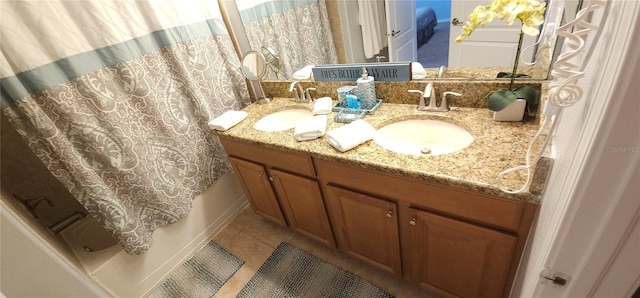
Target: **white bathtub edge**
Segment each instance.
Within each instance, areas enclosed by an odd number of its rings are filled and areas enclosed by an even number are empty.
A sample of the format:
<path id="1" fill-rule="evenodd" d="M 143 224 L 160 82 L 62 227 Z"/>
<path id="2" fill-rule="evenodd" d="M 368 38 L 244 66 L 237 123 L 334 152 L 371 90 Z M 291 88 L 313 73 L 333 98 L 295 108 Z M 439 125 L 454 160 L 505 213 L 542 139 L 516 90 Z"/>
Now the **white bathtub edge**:
<path id="1" fill-rule="evenodd" d="M 244 199 L 244 195 L 242 195 L 243 200 L 239 200 L 229 209 L 206 230 L 202 232 L 201 236 L 195 239 L 174 256 L 171 261 L 172 264 L 166 264 L 144 280 L 141 284 L 152 284 L 143 295 L 144 296 L 148 295 L 151 291 L 161 284 L 174 270 L 193 256 L 198 251 L 209 242 L 221 231 L 243 210 L 248 206 L 248 201 Z"/>
<path id="2" fill-rule="evenodd" d="M 243 189 L 232 174 L 227 174 L 220 178 L 217 183 L 194 200 L 193 208 L 190 214 L 176 223 L 157 229 L 153 235 L 154 244 L 148 252 L 141 256 L 131 256 L 122 251 L 108 260 L 97 269 L 90 273 L 92 278 L 114 297 L 142 297 L 148 294 L 171 274 L 173 270 L 190 258 L 202 247 L 211 240 L 238 214 L 248 206 Z"/>

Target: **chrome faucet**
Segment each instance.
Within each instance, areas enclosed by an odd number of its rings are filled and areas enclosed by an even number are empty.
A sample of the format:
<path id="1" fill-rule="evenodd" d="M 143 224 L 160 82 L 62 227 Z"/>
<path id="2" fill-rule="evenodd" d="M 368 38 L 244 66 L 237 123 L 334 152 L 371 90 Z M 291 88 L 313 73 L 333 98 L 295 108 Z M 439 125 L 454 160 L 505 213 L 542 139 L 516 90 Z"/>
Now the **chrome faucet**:
<path id="1" fill-rule="evenodd" d="M 429 82 L 426 87 L 424 91 L 414 90 L 410 90 L 407 92 L 414 93 L 419 93 L 422 95 L 418 105 L 417 110 L 422 111 L 448 112 L 450 109 L 447 102 L 447 95 L 461 96 L 461 94 L 454 92 L 448 91 L 443 93 L 441 102 L 439 106 L 437 104 L 437 98 L 435 90 L 433 86 L 433 82 Z M 425 100 L 427 98 L 429 98 L 429 104 L 427 107 Z"/>
<path id="2" fill-rule="evenodd" d="M 295 101 L 298 102 L 305 102 L 305 96 L 304 91 L 301 86 L 300 87 L 299 81 L 293 81 L 290 86 L 289 91 L 290 92 L 294 92 L 295 96 Z"/>
<path id="3" fill-rule="evenodd" d="M 310 91 L 313 91 L 317 89 L 312 87 L 304 89 L 303 89 L 299 83 L 301 82 L 297 81 L 293 81 L 290 86 L 289 91 L 290 92 L 294 92 L 295 98 L 295 102 L 304 103 L 309 103 L 314 101 L 312 95 L 311 97 Z"/>

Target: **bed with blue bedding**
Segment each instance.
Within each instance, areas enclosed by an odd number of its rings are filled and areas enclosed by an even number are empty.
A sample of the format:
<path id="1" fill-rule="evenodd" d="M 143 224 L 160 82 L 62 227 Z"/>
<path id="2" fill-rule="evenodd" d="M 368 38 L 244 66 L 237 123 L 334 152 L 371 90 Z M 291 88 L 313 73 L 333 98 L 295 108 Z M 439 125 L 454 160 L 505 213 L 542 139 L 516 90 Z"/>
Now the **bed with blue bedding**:
<path id="1" fill-rule="evenodd" d="M 435 12 L 432 8 L 428 7 L 424 7 L 416 9 L 416 19 L 417 45 L 418 48 L 427 42 L 434 33 L 434 29 L 437 24 L 437 18 Z"/>

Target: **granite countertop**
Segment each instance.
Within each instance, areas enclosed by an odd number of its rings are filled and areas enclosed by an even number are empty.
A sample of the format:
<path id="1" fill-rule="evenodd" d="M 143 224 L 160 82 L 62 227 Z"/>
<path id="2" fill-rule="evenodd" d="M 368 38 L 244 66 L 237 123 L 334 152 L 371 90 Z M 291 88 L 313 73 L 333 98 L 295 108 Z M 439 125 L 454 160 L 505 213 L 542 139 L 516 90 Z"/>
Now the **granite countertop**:
<path id="1" fill-rule="evenodd" d="M 415 156 L 396 153 L 387 150 L 378 145 L 372 140 L 344 153 L 333 148 L 324 137 L 310 141 L 298 142 L 293 135 L 293 129 L 279 132 L 262 132 L 253 128 L 254 123 L 272 112 L 294 107 L 312 110 L 313 104 L 296 103 L 290 98 L 274 98 L 270 104 L 252 104 L 244 109 L 249 115 L 245 120 L 225 132 L 216 131 L 217 135 L 280 149 L 307 153 L 317 158 L 337 161 L 394 174 L 398 174 L 432 183 L 447 185 L 480 192 L 504 198 L 535 203 L 540 203 L 540 196 L 528 191 L 517 194 L 511 194 L 501 191 L 497 185 L 496 178 L 499 173 L 507 169 L 524 164 L 528 146 L 538 129 L 538 125 L 533 123 L 513 122 L 497 122 L 492 120 L 490 110 L 483 108 L 473 108 L 453 107 L 447 113 L 416 111 L 416 105 L 383 103 L 373 115 L 366 115 L 363 119 L 377 129 L 395 121 L 409 119 L 430 119 L 447 121 L 467 129 L 474 137 L 473 143 L 461 151 L 437 156 Z M 526 170 L 518 174 L 505 176 L 502 183 L 503 187 L 518 189 L 525 183 Z M 327 131 L 345 124 L 333 121 L 335 112 L 328 114 Z M 535 179 L 531 189 L 539 188 Z"/>

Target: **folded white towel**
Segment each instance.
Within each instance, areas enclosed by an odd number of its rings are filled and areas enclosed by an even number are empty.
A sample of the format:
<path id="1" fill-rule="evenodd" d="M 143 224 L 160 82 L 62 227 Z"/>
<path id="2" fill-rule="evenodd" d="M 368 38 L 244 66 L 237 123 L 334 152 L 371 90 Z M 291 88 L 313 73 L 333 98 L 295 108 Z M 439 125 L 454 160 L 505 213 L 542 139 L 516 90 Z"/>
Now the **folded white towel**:
<path id="1" fill-rule="evenodd" d="M 296 125 L 294 131 L 294 137 L 299 141 L 303 141 L 312 140 L 324 136 L 326 131 L 327 119 L 327 115 L 320 115 L 316 116 L 313 116 L 302 118 L 296 121 Z"/>
<path id="2" fill-rule="evenodd" d="M 313 115 L 326 114 L 330 113 L 332 110 L 332 99 L 329 97 L 323 97 L 316 100 L 314 106 L 313 111 Z"/>
<path id="3" fill-rule="evenodd" d="M 360 119 L 330 131 L 326 133 L 328 142 L 339 151 L 344 152 L 370 140 L 375 136 L 376 129 L 364 120 Z"/>
<path id="4" fill-rule="evenodd" d="M 417 62 L 411 62 L 412 78 L 413 79 L 415 80 L 420 79 L 426 79 L 427 76 L 427 72 L 424 68 L 421 63 Z"/>
<path id="5" fill-rule="evenodd" d="M 314 65 L 308 65 L 298 70 L 293 73 L 293 79 L 297 79 L 301 80 L 310 79 L 312 78 L 312 68 L 316 66 Z"/>
<path id="6" fill-rule="evenodd" d="M 208 126 L 214 130 L 225 131 L 230 128 L 237 124 L 246 118 L 248 114 L 247 112 L 243 111 L 228 110 L 221 115 L 208 122 Z"/>

